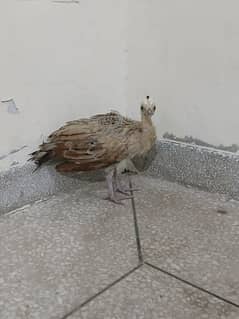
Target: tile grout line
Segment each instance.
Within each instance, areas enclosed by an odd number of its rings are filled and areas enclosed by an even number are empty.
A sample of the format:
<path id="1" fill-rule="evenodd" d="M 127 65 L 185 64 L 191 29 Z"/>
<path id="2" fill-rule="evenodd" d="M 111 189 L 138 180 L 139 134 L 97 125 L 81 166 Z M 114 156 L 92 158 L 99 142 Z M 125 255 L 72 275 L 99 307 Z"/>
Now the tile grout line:
<path id="1" fill-rule="evenodd" d="M 126 278 L 140 268 L 143 264 L 140 264 L 138 265 L 111 283 L 104 288 L 87 299 L 79 305 L 62 317 L 60 318 L 62 319 L 66 319 L 68 318 L 83 307 L 85 306 L 98 297 L 108 290 L 113 287 L 120 282 Z"/>
<path id="2" fill-rule="evenodd" d="M 132 197 L 131 200 L 132 209 L 133 215 L 134 227 L 136 243 L 137 248 L 137 252 L 139 264 L 135 267 L 110 284 L 108 285 L 97 293 L 90 297 L 82 303 L 62 317 L 60 318 L 62 319 L 66 319 L 68 318 L 83 307 L 108 290 L 124 279 L 126 278 L 140 268 L 144 264 L 143 259 L 143 257 L 141 243 L 140 239 L 138 222 L 134 195 L 132 190 L 130 192 Z M 130 176 L 128 176 L 129 184 L 129 188 L 132 189 L 132 183 Z"/>
<path id="3" fill-rule="evenodd" d="M 150 267 L 171 277 L 192 287 L 203 292 L 216 298 L 235 307 L 239 308 L 239 304 L 233 302 L 225 298 L 210 291 L 188 281 L 163 269 L 148 262 L 143 260 L 142 248 L 140 238 L 138 222 L 137 217 L 137 213 L 135 204 L 135 200 L 134 195 L 132 190 L 131 192 L 131 196 L 132 196 L 131 200 L 132 206 L 133 215 L 136 240 L 138 256 L 140 265 L 145 265 Z M 132 181 L 129 175 L 129 186 L 131 190 L 132 188 Z"/>
<path id="4" fill-rule="evenodd" d="M 169 276 L 181 282 L 205 293 L 222 301 L 235 307 L 239 308 L 239 304 L 237 304 L 225 298 L 210 291 L 195 284 L 190 282 L 191 281 L 186 280 L 159 267 L 154 265 L 149 262 L 145 261 L 144 264 L 145 265 Z"/>
<path id="5" fill-rule="evenodd" d="M 137 217 L 137 213 L 136 209 L 135 200 L 132 188 L 132 181 L 129 175 L 128 177 L 129 183 L 129 187 L 131 190 L 130 192 L 132 197 L 131 200 L 133 216 L 134 226 L 135 236 L 137 248 L 137 252 L 140 265 L 141 264 L 143 263 L 143 258 L 141 242 L 140 237 L 138 221 Z"/>
<path id="6" fill-rule="evenodd" d="M 217 299 L 233 306 L 239 308 L 239 304 L 237 304 L 218 295 L 210 291 L 188 281 L 161 268 L 150 263 L 151 262 L 144 261 L 142 251 L 139 229 L 137 214 L 134 195 L 132 190 L 130 192 L 132 197 L 131 200 L 133 216 L 135 236 L 137 249 L 137 253 L 139 262 L 138 266 L 135 267 L 108 285 L 97 293 L 85 300 L 85 301 L 62 317 L 60 319 L 66 319 L 98 297 L 111 288 L 126 278 L 144 265 L 145 265 L 158 271 L 185 284 L 203 292 Z M 132 189 L 132 181 L 128 174 L 129 188 Z"/>

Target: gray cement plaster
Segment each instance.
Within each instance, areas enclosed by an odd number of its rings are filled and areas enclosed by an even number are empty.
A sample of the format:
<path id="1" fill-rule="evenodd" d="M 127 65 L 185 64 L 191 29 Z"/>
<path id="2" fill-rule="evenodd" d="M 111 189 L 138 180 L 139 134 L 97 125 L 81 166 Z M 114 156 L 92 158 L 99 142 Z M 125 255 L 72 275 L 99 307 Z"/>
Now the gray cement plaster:
<path id="1" fill-rule="evenodd" d="M 196 289 L 186 285 L 166 275 L 145 266 L 139 269 L 112 288 L 92 301 L 73 315 L 68 319 L 239 319 L 239 309 L 234 307 L 219 300 Z"/>
<path id="2" fill-rule="evenodd" d="M 179 142 L 183 142 L 184 143 L 197 145 L 205 147 L 213 148 L 218 150 L 227 151 L 235 153 L 239 151 L 239 145 L 235 144 L 227 145 L 219 144 L 221 145 L 210 144 L 198 138 L 191 136 L 185 135 L 187 136 L 182 137 L 178 137 L 172 133 L 169 133 L 167 132 L 163 134 L 163 138 Z"/>
<path id="3" fill-rule="evenodd" d="M 66 175 L 60 174 L 56 172 L 53 166 L 44 166 L 35 172 L 33 172 L 36 166 L 32 163 L 28 163 L 22 167 L 13 168 L 6 172 L 0 173 L 0 215 L 34 201 L 45 198 L 62 191 L 70 191 L 80 187 L 82 179 L 83 180 L 87 178 L 85 177 L 78 174 Z M 102 179 L 102 174 L 100 173 L 94 175 L 94 179 L 97 180 Z M 91 174 L 86 177 L 91 179 Z"/>
<path id="4" fill-rule="evenodd" d="M 187 188 L 181 185 L 164 181 L 160 179 L 142 177 L 134 179 L 137 185 L 141 185 L 142 189 L 141 193 L 136 193 L 136 208 L 138 212 L 140 234 L 143 248 L 143 252 L 145 260 L 180 277 L 238 304 L 239 304 L 239 202 L 232 200 L 228 201 L 224 195 L 208 193 L 191 188 Z"/>
<path id="5" fill-rule="evenodd" d="M 134 267 L 138 264 L 131 209 L 129 201 L 120 207 L 102 199 L 105 195 L 105 184 L 101 182 L 92 183 L 83 181 L 80 189 L 64 194 L 62 193 L 49 199 L 11 213 L 5 214 L 0 217 L 0 319 L 59 319 L 77 306 Z"/>
<path id="6" fill-rule="evenodd" d="M 218 150 L 212 148 L 202 147 L 195 145 L 171 141 L 172 140 L 160 140 L 157 145 L 157 154 L 153 162 L 148 171 L 148 174 L 152 176 L 161 176 L 171 181 L 175 181 L 183 184 L 190 185 L 201 188 L 210 192 L 217 192 L 226 194 L 232 198 L 239 199 L 239 154 L 232 153 Z"/>
<path id="7" fill-rule="evenodd" d="M 155 148 L 144 158 L 136 158 L 135 161 L 136 166 L 140 171 L 148 168 L 147 174 L 156 177 L 163 177 L 168 180 L 177 182 L 188 185 L 196 186 L 211 192 L 215 192 L 224 193 L 233 198 L 239 199 L 239 156 L 236 154 L 188 144 L 165 140 L 160 140 Z M 27 163 L 26 166 L 13 168 L 6 172 L 0 173 L 0 214 L 4 213 L 33 201 L 41 199 L 57 193 L 61 191 L 69 191 L 73 189 L 81 187 L 82 175 L 65 175 L 59 174 L 50 166 L 45 166 L 34 173 L 32 173 L 35 167 L 33 163 Z M 93 178 L 97 177 L 102 177 L 102 173 L 96 175 L 92 174 Z"/>

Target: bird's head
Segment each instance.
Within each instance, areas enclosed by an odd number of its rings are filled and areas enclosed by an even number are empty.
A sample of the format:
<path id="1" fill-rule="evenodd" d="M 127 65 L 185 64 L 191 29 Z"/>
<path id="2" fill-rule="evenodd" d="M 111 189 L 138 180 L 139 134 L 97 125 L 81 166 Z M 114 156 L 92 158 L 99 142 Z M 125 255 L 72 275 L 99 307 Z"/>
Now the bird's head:
<path id="1" fill-rule="evenodd" d="M 154 102 L 153 102 L 149 96 L 146 96 L 145 100 L 142 102 L 140 108 L 141 112 L 141 116 L 144 117 L 152 117 L 156 110 L 156 106 Z"/>

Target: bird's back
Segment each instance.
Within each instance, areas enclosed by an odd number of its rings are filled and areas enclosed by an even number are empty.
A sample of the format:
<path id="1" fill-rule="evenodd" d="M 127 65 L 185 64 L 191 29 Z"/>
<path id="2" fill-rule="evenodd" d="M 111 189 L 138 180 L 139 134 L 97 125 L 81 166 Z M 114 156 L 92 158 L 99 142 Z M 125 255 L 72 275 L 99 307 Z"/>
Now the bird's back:
<path id="1" fill-rule="evenodd" d="M 85 171 L 98 169 L 107 167 L 111 165 L 119 162 L 130 156 L 128 144 L 130 138 L 134 135 L 140 134 L 142 130 L 140 122 L 134 121 L 122 116 L 116 112 L 112 112 L 105 114 L 99 114 L 87 119 L 82 119 L 68 122 L 49 136 L 47 142 L 40 145 L 39 150 L 33 153 L 31 159 L 35 161 L 39 166 L 43 163 L 53 159 L 63 162 L 56 167 L 60 171 Z"/>

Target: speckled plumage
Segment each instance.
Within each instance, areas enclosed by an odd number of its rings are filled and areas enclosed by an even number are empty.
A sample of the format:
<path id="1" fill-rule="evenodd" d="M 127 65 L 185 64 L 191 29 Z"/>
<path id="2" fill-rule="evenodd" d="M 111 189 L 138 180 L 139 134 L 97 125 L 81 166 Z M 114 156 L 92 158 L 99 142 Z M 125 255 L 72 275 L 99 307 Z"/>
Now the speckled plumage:
<path id="1" fill-rule="evenodd" d="M 46 142 L 40 145 L 38 150 L 31 154 L 31 159 L 39 166 L 53 159 L 60 162 L 56 165 L 56 170 L 60 172 L 87 171 L 110 168 L 116 166 L 124 160 L 130 160 L 136 156 L 139 156 L 148 152 L 156 141 L 156 133 L 151 118 L 156 108 L 148 96 L 141 107 L 141 121 L 136 121 L 125 117 L 116 112 L 111 112 L 104 114 L 98 114 L 86 119 L 82 119 L 68 122 L 49 136 Z"/>

